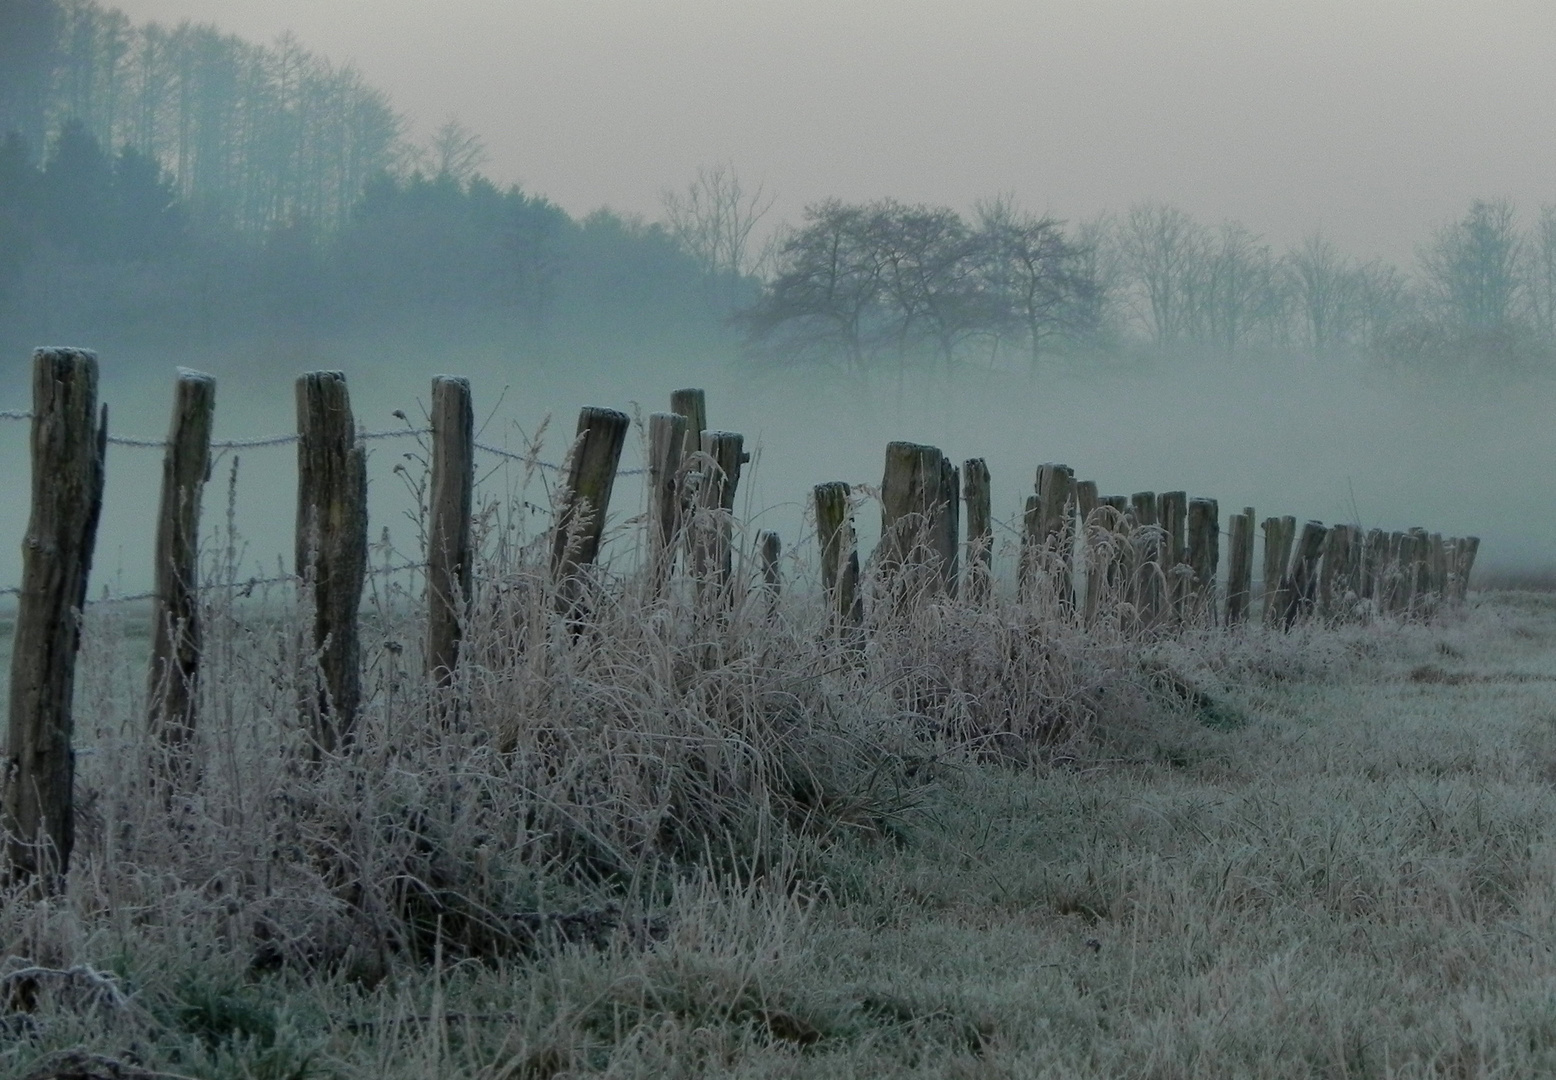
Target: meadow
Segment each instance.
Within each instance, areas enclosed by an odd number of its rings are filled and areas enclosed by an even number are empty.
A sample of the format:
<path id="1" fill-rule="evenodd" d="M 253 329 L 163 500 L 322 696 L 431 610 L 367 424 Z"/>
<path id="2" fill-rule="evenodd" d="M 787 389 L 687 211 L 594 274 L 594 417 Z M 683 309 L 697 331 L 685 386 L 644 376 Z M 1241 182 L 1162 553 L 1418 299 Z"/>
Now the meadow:
<path id="1" fill-rule="evenodd" d="M 836 633 L 798 543 L 776 608 L 760 588 L 715 601 L 686 581 L 662 594 L 629 568 L 601 573 L 586 621 L 561 621 L 532 502 L 511 492 L 479 510 L 481 562 L 466 627 L 470 661 L 450 688 L 423 679 L 416 577 L 375 576 L 363 628 L 366 705 L 350 752 L 315 763 L 295 705 L 312 662 L 297 591 L 286 583 L 209 592 L 201 724 L 187 767 L 199 782 L 172 793 L 151 783 L 162 748 L 145 735 L 145 612 L 109 602 L 87 608 L 77 694 L 78 840 L 67 892 L 49 900 L 10 896 L 0 914 L 0 1073 L 37 1080 L 61 1077 L 1057 1076 L 1528 1076 L 1556 1070 L 1550 824 L 1556 809 L 1556 596 L 1522 590 L 1483 591 L 1430 617 L 1274 628 L 1150 627 L 1106 617 L 1089 626 L 1041 593 L 974 604 L 932 595 L 870 608 L 867 639 Z M 211 581 L 235 581 L 240 539 L 219 530 L 207 546 Z M 611 542 L 629 548 L 642 523 L 626 521 Z"/>

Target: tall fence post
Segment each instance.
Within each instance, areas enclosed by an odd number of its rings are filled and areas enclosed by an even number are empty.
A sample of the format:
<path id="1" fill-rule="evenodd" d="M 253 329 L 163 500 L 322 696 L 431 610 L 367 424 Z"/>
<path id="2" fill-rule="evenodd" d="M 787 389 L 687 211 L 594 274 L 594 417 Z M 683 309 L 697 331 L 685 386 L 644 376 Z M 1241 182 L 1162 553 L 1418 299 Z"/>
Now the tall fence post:
<path id="1" fill-rule="evenodd" d="M 834 632 L 839 634 L 862 623 L 862 599 L 858 591 L 859 563 L 854 526 L 849 506 L 850 486 L 843 482 L 830 482 L 814 486 L 813 495 L 821 560 L 822 583 Z"/>
<path id="2" fill-rule="evenodd" d="M 31 510 L 23 545 L 23 569 L 12 649 L 7 756 L 0 782 L 0 824 L 7 838 L 6 880 L 48 893 L 62 889 L 74 842 L 72 711 L 75 660 L 80 640 L 80 623 L 101 509 L 108 412 L 97 408 L 98 367 L 95 353 L 73 349 L 39 349 L 33 357 L 31 440 L 32 470 Z"/>
<path id="3" fill-rule="evenodd" d="M 1365 533 L 1358 569 L 1358 594 L 1361 599 L 1369 602 L 1369 611 L 1378 612 L 1384 589 L 1382 578 L 1387 551 L 1387 536 L 1380 528 L 1372 528 Z"/>
<path id="4" fill-rule="evenodd" d="M 1189 590 L 1186 537 L 1188 498 L 1184 490 L 1159 493 L 1157 501 L 1159 520 L 1163 533 L 1164 548 L 1161 566 L 1165 575 L 1166 601 L 1165 608 L 1174 618 L 1181 619 Z"/>
<path id="5" fill-rule="evenodd" d="M 1460 544 L 1456 545 L 1455 556 L 1457 579 L 1456 601 L 1461 603 L 1465 601 L 1471 574 L 1480 542 L 1480 537 L 1470 536 L 1463 538 Z"/>
<path id="6" fill-rule="evenodd" d="M 1219 513 L 1218 501 L 1210 498 L 1192 498 L 1188 505 L 1186 559 L 1193 579 L 1185 584 L 1190 591 L 1187 605 L 1196 617 L 1204 617 L 1213 625 L 1217 618 L 1216 587 L 1220 548 Z"/>
<path id="7" fill-rule="evenodd" d="M 1255 519 L 1254 507 L 1245 507 L 1241 513 L 1232 516 L 1229 522 L 1229 558 L 1225 612 L 1225 621 L 1228 628 L 1240 625 L 1246 618 L 1251 596 Z"/>
<path id="8" fill-rule="evenodd" d="M 345 375 L 337 371 L 315 371 L 300 376 L 296 384 L 299 438 L 298 508 L 296 526 L 296 568 L 299 576 L 312 590 L 314 605 L 312 645 L 318 656 L 320 681 L 305 694 L 304 709 L 312 725 L 317 752 L 332 753 L 350 740 L 361 700 L 361 683 L 358 617 L 367 561 L 366 451 L 356 432 Z"/>
<path id="9" fill-rule="evenodd" d="M 881 556 L 879 563 L 884 578 L 891 579 L 909 567 L 934 562 L 928 584 L 930 588 L 944 591 L 951 567 L 945 565 L 946 503 L 957 499 L 958 493 L 954 488 L 946 490 L 948 475 L 944 467 L 944 456 L 938 448 L 909 442 L 892 442 L 888 445 L 881 493 L 882 507 Z"/>
<path id="10" fill-rule="evenodd" d="M 708 427 L 708 422 L 705 390 L 698 388 L 684 388 L 672 391 L 670 413 L 683 416 L 686 420 L 681 454 L 683 458 L 701 451 L 701 435 Z"/>
<path id="11" fill-rule="evenodd" d="M 1133 555 L 1133 579 L 1130 585 L 1141 620 L 1147 624 L 1154 623 L 1160 615 L 1163 592 L 1163 535 L 1158 522 L 1158 499 L 1155 492 L 1141 491 L 1130 496 L 1130 506 L 1136 529 L 1135 548 Z"/>
<path id="12" fill-rule="evenodd" d="M 203 489 L 210 476 L 210 445 L 215 399 L 215 380 L 210 375 L 180 368 L 175 389 L 175 400 L 164 457 L 154 560 L 152 642 L 148 679 L 148 718 L 151 729 L 171 759 L 166 763 L 176 772 L 182 769 L 182 750 L 195 730 L 202 639 L 198 597 L 198 538 Z"/>
<path id="13" fill-rule="evenodd" d="M 932 538 L 941 580 L 941 589 L 946 596 L 953 597 L 958 593 L 960 572 L 960 471 L 948 458 L 942 457 L 939 496 L 932 513 Z"/>
<path id="14" fill-rule="evenodd" d="M 655 413 L 650 416 L 648 477 L 649 483 L 650 561 L 655 591 L 661 590 L 668 581 L 675 557 L 675 542 L 681 526 L 681 467 L 688 426 L 688 417 L 678 413 Z"/>
<path id="15" fill-rule="evenodd" d="M 1289 516 L 1267 518 L 1263 523 L 1264 547 L 1262 590 L 1263 617 L 1266 625 L 1274 625 L 1285 616 L 1286 602 L 1287 569 L 1295 536 L 1295 517 Z"/>
<path id="16" fill-rule="evenodd" d="M 1051 567 L 1053 574 L 1051 586 L 1057 599 L 1071 609 L 1074 605 L 1073 562 L 1075 537 L 1076 489 L 1073 469 L 1062 463 L 1044 463 L 1037 471 L 1035 486 L 1038 503 L 1040 557 L 1044 566 Z"/>
<path id="17" fill-rule="evenodd" d="M 565 614 L 572 613 L 580 601 L 580 569 L 592 565 L 597 559 L 619 462 L 630 424 L 629 416 L 618 410 L 592 406 L 581 409 L 555 525 L 551 566 L 556 587 L 558 608 Z"/>
<path id="18" fill-rule="evenodd" d="M 976 605 L 987 603 L 992 590 L 992 555 L 993 541 L 990 472 L 983 457 L 965 460 L 962 470 L 963 496 L 966 506 L 966 564 L 961 596 Z"/>
<path id="19" fill-rule="evenodd" d="M 428 622 L 426 656 L 428 675 L 436 686 L 451 685 L 459 660 L 463 616 L 471 596 L 472 544 L 471 529 L 474 421 L 470 385 L 467 379 L 447 375 L 433 378 L 430 416 L 432 448 L 427 584 Z"/>

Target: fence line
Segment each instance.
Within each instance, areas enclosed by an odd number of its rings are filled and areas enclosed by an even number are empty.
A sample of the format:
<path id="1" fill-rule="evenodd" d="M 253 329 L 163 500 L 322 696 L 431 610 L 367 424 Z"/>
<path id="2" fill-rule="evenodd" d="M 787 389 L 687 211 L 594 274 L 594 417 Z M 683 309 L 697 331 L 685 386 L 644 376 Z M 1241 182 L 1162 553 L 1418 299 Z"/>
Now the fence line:
<path id="1" fill-rule="evenodd" d="M 35 504 L 23 555 L 23 587 L 0 587 L 0 595 L 18 596 L 8 757 L 16 774 L 1 790 L 0 835 L 10 839 L 0 876 L 60 887 L 70 858 L 71 816 L 69 771 L 76 612 L 89 603 L 154 602 L 154 618 L 171 631 L 154 639 L 149 680 L 153 698 L 181 702 L 171 761 L 195 727 L 201 610 L 191 596 L 309 582 L 317 681 L 298 704 L 317 760 L 348 747 L 361 697 L 360 611 L 365 579 L 422 570 L 428 615 L 427 686 L 454 690 L 464 628 L 458 615 L 472 600 L 469 497 L 475 474 L 473 451 L 557 473 L 551 529 L 550 583 L 559 616 L 575 627 L 589 618 L 596 595 L 586 580 L 599 555 L 616 478 L 643 475 L 647 483 L 646 568 L 657 596 L 679 565 L 700 603 L 727 611 L 751 585 L 732 574 L 736 490 L 748 455 L 742 434 L 710 428 L 702 390 L 677 390 L 669 411 L 649 417 L 647 468 L 619 469 L 630 417 L 614 409 L 585 407 L 565 463 L 473 441 L 468 382 L 446 375 L 435 380 L 431 427 L 362 431 L 353 422 L 344 374 L 312 371 L 298 379 L 298 433 L 222 441 L 210 440 L 210 401 L 198 410 L 177 398 L 172 441 L 106 436 L 97 429 L 97 357 L 79 349 L 42 349 L 34 353 L 33 411 L 0 411 L 0 419 L 35 421 L 37 469 L 61 469 L 81 482 L 33 485 Z M 957 466 L 934 446 L 894 441 L 879 486 L 831 481 L 812 490 L 830 632 L 853 651 L 873 632 L 874 621 L 937 596 L 983 607 L 993 594 L 989 555 L 996 526 L 1018 537 L 1016 597 L 1083 627 L 1103 617 L 1162 633 L 1248 621 L 1255 510 L 1237 514 L 1226 597 L 1217 595 L 1222 531 L 1216 501 L 1179 491 L 1106 496 L 1064 464 L 1044 463 L 1019 515 L 1003 520 L 990 512 L 988 466 L 978 457 Z M 1413 529 L 1391 533 L 1309 521 L 1294 552 L 1295 518 L 1265 520 L 1264 624 L 1283 629 L 1308 618 L 1332 622 L 1380 614 L 1429 615 L 1442 604 L 1462 601 L 1480 541 Z M 299 445 L 295 572 L 236 581 L 200 582 L 192 546 L 211 450 L 289 445 Z M 88 601 L 85 581 L 100 511 L 103 443 L 166 452 L 158 527 L 158 566 L 179 563 L 151 592 Z M 366 440 L 420 438 L 431 473 L 426 559 L 369 568 Z M 860 491 L 880 503 L 881 538 L 868 563 L 875 614 L 866 624 L 855 515 Z M 777 616 L 781 541 L 766 529 L 759 534 L 761 589 L 769 618 Z M 41 731 L 60 745 L 40 759 L 18 750 Z M 18 792 L 50 792 L 46 806 L 12 805 Z M 207 375 L 180 371 L 180 387 L 215 385 Z M 159 783 L 194 782 L 173 769 Z M 167 679 L 183 679 L 181 693 L 167 694 Z M 49 585 L 68 578 L 70 596 Z"/>

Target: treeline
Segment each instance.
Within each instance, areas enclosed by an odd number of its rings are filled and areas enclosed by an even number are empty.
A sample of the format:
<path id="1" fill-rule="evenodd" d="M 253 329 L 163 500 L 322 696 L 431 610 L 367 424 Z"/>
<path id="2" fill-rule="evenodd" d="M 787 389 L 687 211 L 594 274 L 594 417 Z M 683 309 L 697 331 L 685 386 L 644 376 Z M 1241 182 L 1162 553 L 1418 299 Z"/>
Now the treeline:
<path id="1" fill-rule="evenodd" d="M 1022 211 L 1006 198 L 979 204 L 970 220 L 949 207 L 909 206 L 890 199 L 866 203 L 828 201 L 806 208 L 802 224 L 781 234 L 762 297 L 740 314 L 752 356 L 782 363 L 815 361 L 853 372 L 960 363 L 1039 369 L 1046 358 L 1215 350 L 1224 354 L 1286 349 L 1355 356 L 1390 365 L 1514 372 L 1549 365 L 1556 354 L 1556 207 L 1545 206 L 1527 229 L 1507 200 L 1475 201 L 1462 218 L 1441 227 L 1420 250 L 1414 271 L 1350 256 L 1317 232 L 1283 253 L 1237 222 L 1210 227 L 1172 206 L 1151 202 L 1075 226 Z"/>
<path id="2" fill-rule="evenodd" d="M 189 211 L 249 231 L 300 218 L 328 228 L 345 221 L 369 176 L 396 166 L 406 151 L 403 121 L 383 92 L 368 85 L 351 66 L 338 67 L 306 50 L 290 34 L 267 46 L 251 43 L 207 25 L 134 25 L 125 14 L 88 0 L 6 0 L 0 7 L 0 135 L 15 131 L 40 159 L 53 137 L 69 122 L 79 123 L 103 148 L 129 148 L 162 165 Z"/>
<path id="3" fill-rule="evenodd" d="M 14 131 L 0 145 L 0 337 L 13 356 L 42 341 L 71 337 L 133 345 L 213 347 L 232 342 L 400 335 L 493 345 L 534 356 L 565 346 L 613 348 L 672 344 L 722 331 L 720 319 L 709 305 L 705 270 L 662 228 L 600 210 L 580 220 L 515 186 L 502 190 L 480 175 L 379 173 L 369 179 L 345 219 L 332 230 L 299 215 L 254 232 L 201 218 L 158 162 L 129 146 L 109 154 L 79 122 L 69 121 L 40 156 Z"/>

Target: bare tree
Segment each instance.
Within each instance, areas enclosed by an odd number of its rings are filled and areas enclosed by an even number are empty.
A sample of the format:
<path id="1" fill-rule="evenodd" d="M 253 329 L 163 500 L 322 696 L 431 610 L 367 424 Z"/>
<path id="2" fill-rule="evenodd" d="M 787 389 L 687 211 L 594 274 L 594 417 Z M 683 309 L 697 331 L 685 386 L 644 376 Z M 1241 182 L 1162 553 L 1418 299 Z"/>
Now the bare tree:
<path id="1" fill-rule="evenodd" d="M 1526 243 L 1528 306 L 1535 328 L 1548 342 L 1556 338 L 1556 205 L 1541 206 L 1539 215 Z"/>
<path id="2" fill-rule="evenodd" d="M 1019 327 L 1027 345 L 1031 370 L 1036 373 L 1046 344 L 1056 336 L 1091 332 L 1100 321 L 1098 280 L 1088 268 L 1099 253 L 1084 250 L 1066 238 L 1059 220 L 1020 210 L 1008 195 L 977 204 L 975 211 L 985 250 L 984 273 L 1006 319 Z"/>
<path id="3" fill-rule="evenodd" d="M 775 197 L 761 182 L 749 190 L 730 162 L 699 167 L 695 177 L 683 191 L 664 191 L 661 201 L 668 230 L 682 248 L 697 261 L 706 277 L 711 280 L 740 278 L 754 272 L 757 259 L 753 244 L 753 232 L 772 207 Z"/>
<path id="4" fill-rule="evenodd" d="M 1448 328 L 1459 331 L 1483 332 L 1511 329 L 1524 293 L 1524 242 L 1517 227 L 1515 210 L 1509 199 L 1476 200 L 1462 219 L 1442 227 L 1419 255 L 1423 275 L 1438 314 Z"/>
<path id="5" fill-rule="evenodd" d="M 854 374 L 864 374 L 883 319 L 883 267 L 870 233 L 871 208 L 829 200 L 805 208 L 803 224 L 786 235 L 775 257 L 775 273 L 757 303 L 740 314 L 752 346 L 776 346 L 783 354 L 828 359 L 841 354 L 844 368 Z"/>
<path id="6" fill-rule="evenodd" d="M 1202 274 L 1209 243 L 1206 229 L 1182 210 L 1162 203 L 1144 203 L 1131 207 L 1122 224 L 1121 241 L 1128 272 L 1136 288 L 1140 316 L 1152 340 L 1160 347 L 1173 347 L 1193 335 L 1199 318 Z"/>

